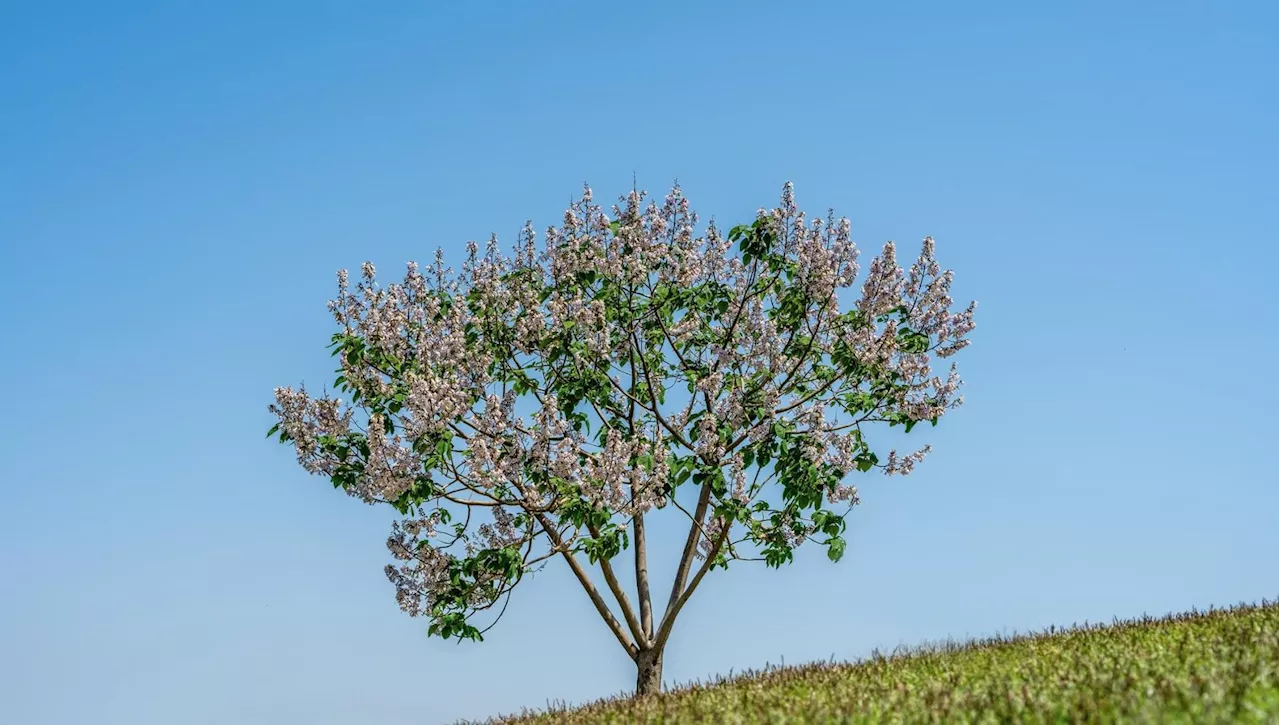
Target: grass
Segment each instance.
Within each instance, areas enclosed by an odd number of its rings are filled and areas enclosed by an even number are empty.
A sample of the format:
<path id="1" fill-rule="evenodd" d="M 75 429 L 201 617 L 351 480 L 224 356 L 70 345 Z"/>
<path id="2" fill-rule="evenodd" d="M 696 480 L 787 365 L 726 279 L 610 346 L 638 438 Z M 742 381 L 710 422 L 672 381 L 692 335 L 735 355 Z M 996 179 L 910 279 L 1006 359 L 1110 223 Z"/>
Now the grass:
<path id="1" fill-rule="evenodd" d="M 488 723 L 560 723 L 585 725 L 647 723 L 1221 723 L 1277 722 L 1280 712 L 1279 658 L 1280 612 L 1275 601 L 1260 604 L 1134 620 L 963 643 L 946 643 L 845 664 L 819 664 L 769 670 L 685 687 L 649 697 L 608 699 L 575 708 L 560 708 L 492 719 Z"/>

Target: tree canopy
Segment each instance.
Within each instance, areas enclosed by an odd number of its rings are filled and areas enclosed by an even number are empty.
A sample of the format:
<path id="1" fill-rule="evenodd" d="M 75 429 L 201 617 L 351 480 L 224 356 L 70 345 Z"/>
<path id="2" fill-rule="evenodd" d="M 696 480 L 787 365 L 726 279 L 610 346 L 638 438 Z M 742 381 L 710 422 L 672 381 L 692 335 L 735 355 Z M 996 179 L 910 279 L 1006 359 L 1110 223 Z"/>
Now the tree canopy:
<path id="1" fill-rule="evenodd" d="M 345 270 L 330 309 L 339 328 L 331 342 L 340 366 L 334 387 L 349 400 L 282 387 L 275 392 L 273 434 L 295 446 L 300 464 L 365 503 L 392 505 L 401 515 L 387 543 L 394 560 L 385 570 L 406 613 L 429 618 L 432 635 L 477 639 L 498 617 L 521 579 L 550 559 L 564 559 L 619 642 L 634 659 L 659 658 L 681 608 L 709 570 L 749 559 L 780 567 L 808 540 L 824 547 L 833 562 L 845 551 L 846 515 L 858 501 L 855 473 L 908 474 L 929 449 L 878 454 L 864 434 L 872 425 L 911 428 L 938 420 L 962 402 L 955 366 L 940 374 L 933 367 L 968 345 L 975 305 L 953 310 L 951 272 L 940 269 L 929 237 L 908 269 L 900 267 L 891 241 L 869 262 L 859 296 L 842 304 L 841 293 L 859 277 L 859 254 L 846 219 L 808 217 L 797 208 L 788 183 L 777 207 L 723 233 L 714 223 L 702 227 L 678 185 L 659 204 L 634 190 L 609 209 L 596 203 L 589 188 L 539 240 L 529 223 L 509 256 L 491 239 L 483 251 L 472 242 L 460 274 L 446 268 L 441 252 L 425 271 L 412 262 L 401 281 L 382 285 L 368 262 L 353 287 Z M 655 617 L 647 571 L 644 518 L 659 512 L 687 521 L 688 531 L 664 612 Z M 634 588 L 623 584 L 612 562 L 628 549 L 634 550 Z M 606 594 L 593 582 L 593 569 L 604 579 Z"/>

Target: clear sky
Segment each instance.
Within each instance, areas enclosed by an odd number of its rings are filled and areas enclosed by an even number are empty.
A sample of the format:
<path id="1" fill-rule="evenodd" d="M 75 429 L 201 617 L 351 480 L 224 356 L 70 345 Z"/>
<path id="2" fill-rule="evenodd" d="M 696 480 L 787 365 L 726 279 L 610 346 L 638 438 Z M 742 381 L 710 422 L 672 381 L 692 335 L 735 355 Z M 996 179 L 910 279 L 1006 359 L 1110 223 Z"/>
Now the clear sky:
<path id="1" fill-rule="evenodd" d="M 331 381 L 327 350 L 334 271 L 370 259 L 389 272 L 442 246 L 456 265 L 466 241 L 553 223 L 585 180 L 606 200 L 638 185 L 660 193 L 677 177 L 698 210 L 727 224 L 747 219 L 792 179 L 802 208 L 848 215 L 863 250 L 936 236 L 941 262 L 957 271 L 956 298 L 980 300 L 974 345 L 959 356 L 967 404 L 919 439 L 935 451 L 911 477 L 864 479 L 845 560 L 834 566 L 814 547 L 781 573 L 750 564 L 708 578 L 683 615 L 666 658 L 670 682 L 774 663 L 863 656 L 874 648 L 1270 598 L 1277 596 L 1277 139 L 1275 2 L 875 3 L 312 3 L 3 3 L 0 13 L 0 293 L 0 721 L 11 723 L 426 724 L 612 694 L 634 684 L 633 668 L 561 565 L 522 585 L 504 622 L 480 646 L 428 640 L 424 622 L 400 614 L 382 570 L 389 514 L 360 505 L 300 470 L 288 449 L 263 440 L 273 386 Z"/>

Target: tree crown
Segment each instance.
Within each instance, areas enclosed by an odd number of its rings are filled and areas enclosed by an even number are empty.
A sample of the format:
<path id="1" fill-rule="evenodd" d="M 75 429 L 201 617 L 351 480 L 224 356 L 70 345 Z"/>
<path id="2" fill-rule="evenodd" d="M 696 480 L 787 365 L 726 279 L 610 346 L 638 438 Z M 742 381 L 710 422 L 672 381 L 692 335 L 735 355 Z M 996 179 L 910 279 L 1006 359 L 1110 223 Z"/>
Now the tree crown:
<path id="1" fill-rule="evenodd" d="M 608 563 L 631 544 L 628 534 L 655 508 L 686 518 L 691 526 L 685 559 L 703 559 L 695 583 L 707 569 L 755 558 L 775 567 L 791 561 L 796 547 L 810 540 L 825 546 L 833 562 L 843 555 L 846 513 L 859 501 L 851 472 L 909 473 L 929 449 L 879 457 L 863 434 L 867 426 L 933 424 L 962 401 L 954 364 L 944 378 L 930 364 L 967 346 L 975 305 L 953 311 L 952 272 L 940 269 L 930 238 L 910 268 L 900 268 L 892 241 L 869 264 L 859 298 L 843 310 L 838 293 L 856 282 L 859 255 L 847 219 L 810 218 L 797 209 L 789 183 L 778 207 L 724 233 L 712 223 L 698 232 L 698 220 L 678 185 L 659 204 L 634 191 L 606 212 L 587 188 L 538 244 L 532 225 L 526 225 L 511 256 L 503 255 L 493 238 L 482 252 L 473 242 L 459 275 L 445 268 L 441 253 L 425 272 L 411 262 L 402 281 L 381 286 L 368 262 L 353 288 L 344 270 L 330 308 L 340 329 L 331 340 L 341 366 L 335 385 L 351 402 L 282 387 L 275 392 L 273 433 L 295 446 L 300 464 L 365 502 L 390 504 L 401 514 L 387 543 L 396 562 L 386 569 L 404 611 L 432 619 L 431 632 L 447 638 L 480 638 L 475 614 L 500 607 L 526 574 L 556 555 L 564 555 L 625 647 L 665 640 L 692 563 L 683 560 L 662 627 L 636 622 Z M 574 555 L 602 567 L 637 641 L 632 643 L 599 600 Z M 683 501 L 689 483 L 697 499 Z"/>

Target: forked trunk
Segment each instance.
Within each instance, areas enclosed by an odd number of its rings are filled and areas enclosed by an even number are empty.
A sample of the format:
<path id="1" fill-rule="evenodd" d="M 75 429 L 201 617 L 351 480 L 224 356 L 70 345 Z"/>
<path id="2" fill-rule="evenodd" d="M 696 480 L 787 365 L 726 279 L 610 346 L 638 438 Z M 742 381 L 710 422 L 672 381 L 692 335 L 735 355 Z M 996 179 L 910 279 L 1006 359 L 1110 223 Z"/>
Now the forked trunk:
<path id="1" fill-rule="evenodd" d="M 637 676 L 636 695 L 644 695 L 658 693 L 662 688 L 662 650 L 641 650 L 636 656 L 637 670 Z"/>

